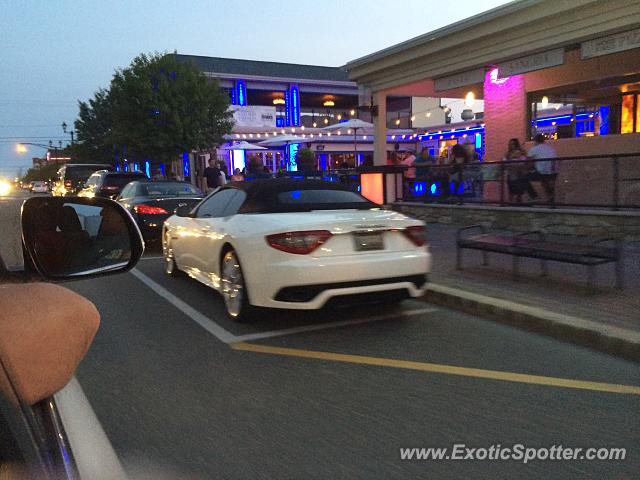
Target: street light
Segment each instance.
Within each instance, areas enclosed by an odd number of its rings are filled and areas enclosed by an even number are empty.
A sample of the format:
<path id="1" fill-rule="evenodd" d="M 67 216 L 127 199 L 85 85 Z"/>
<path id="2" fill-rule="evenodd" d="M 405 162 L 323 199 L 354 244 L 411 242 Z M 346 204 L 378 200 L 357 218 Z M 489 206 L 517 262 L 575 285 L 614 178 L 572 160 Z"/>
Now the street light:
<path id="1" fill-rule="evenodd" d="M 73 130 L 69 131 L 69 132 L 71 139 L 71 145 L 75 144 L 74 143 L 74 132 Z M 67 126 L 66 122 L 63 121 L 62 126 L 61 124 L 64 133 L 66 134 L 67 132 Z"/>

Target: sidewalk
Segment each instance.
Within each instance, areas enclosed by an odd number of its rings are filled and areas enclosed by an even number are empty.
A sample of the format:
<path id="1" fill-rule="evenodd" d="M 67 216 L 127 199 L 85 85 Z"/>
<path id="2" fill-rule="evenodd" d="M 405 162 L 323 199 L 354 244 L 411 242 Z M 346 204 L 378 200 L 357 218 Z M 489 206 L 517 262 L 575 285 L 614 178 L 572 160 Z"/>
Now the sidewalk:
<path id="1" fill-rule="evenodd" d="M 434 262 L 430 279 L 432 286 L 427 296 L 428 300 L 494 318 L 500 321 L 631 358 L 640 359 L 640 243 L 625 244 L 625 290 L 614 289 L 613 264 L 596 267 L 597 293 L 589 294 L 586 287 L 587 274 L 585 266 L 548 262 L 549 276 L 539 276 L 539 261 L 521 258 L 519 279 L 513 279 L 511 273 L 511 256 L 489 253 L 490 266 L 481 266 L 481 253 L 470 250 L 463 251 L 463 270 L 455 270 L 456 251 L 455 238 L 458 225 L 429 224 L 427 234 Z"/>

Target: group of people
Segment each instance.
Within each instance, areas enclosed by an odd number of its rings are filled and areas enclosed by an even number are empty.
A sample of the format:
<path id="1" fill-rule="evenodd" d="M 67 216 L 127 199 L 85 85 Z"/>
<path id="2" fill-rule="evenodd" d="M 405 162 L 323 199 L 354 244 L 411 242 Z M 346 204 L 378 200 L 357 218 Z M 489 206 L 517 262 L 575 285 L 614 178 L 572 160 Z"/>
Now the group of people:
<path id="1" fill-rule="evenodd" d="M 226 164 L 221 161 L 216 162 L 214 159 L 210 159 L 207 166 L 204 171 L 204 176 L 206 180 L 207 192 L 208 193 L 226 184 L 228 181 L 233 182 L 243 181 L 245 177 L 243 173 L 239 168 L 235 168 L 233 174 L 229 178 Z"/>
<path id="2" fill-rule="evenodd" d="M 522 203 L 525 192 L 531 201 L 537 199 L 538 195 L 531 182 L 539 181 L 544 190 L 549 203 L 553 203 L 555 199 L 555 180 L 557 175 L 554 170 L 554 163 L 551 159 L 556 158 L 556 153 L 552 146 L 545 143 L 545 135 L 537 134 L 534 138 L 534 146 L 530 148 L 528 152 L 523 148 L 517 138 L 510 139 L 507 151 L 502 160 L 510 162 L 506 166 L 508 195 L 510 203 Z"/>
<path id="3" fill-rule="evenodd" d="M 399 164 L 409 167 L 404 171 L 405 182 L 409 188 L 405 188 L 405 192 L 412 193 L 411 184 L 416 180 L 419 170 L 425 169 L 430 183 L 440 184 L 441 188 L 441 192 L 444 197 L 457 194 L 463 181 L 463 175 L 465 167 L 471 160 L 470 155 L 466 148 L 460 144 L 456 144 L 451 149 L 450 153 L 442 163 L 430 155 L 427 148 L 423 148 L 420 153 L 418 158 L 410 151 L 405 154 L 404 158 L 400 160 Z M 444 168 L 428 168 L 437 165 L 442 165 Z"/>

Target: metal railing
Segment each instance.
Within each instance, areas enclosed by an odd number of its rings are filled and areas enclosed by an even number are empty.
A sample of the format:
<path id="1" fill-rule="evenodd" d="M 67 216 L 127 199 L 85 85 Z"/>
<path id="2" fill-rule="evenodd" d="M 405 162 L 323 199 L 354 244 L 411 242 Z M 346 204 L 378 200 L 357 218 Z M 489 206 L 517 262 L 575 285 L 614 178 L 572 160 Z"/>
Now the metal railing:
<path id="1" fill-rule="evenodd" d="M 402 200 L 409 202 L 455 204 L 480 204 L 506 206 L 530 206 L 616 209 L 640 209 L 640 153 L 634 154 L 622 154 L 567 157 L 548 159 L 477 162 L 454 165 L 445 165 L 415 162 L 415 178 L 404 177 Z M 359 169 L 346 169 L 307 173 L 293 172 L 282 172 L 272 176 L 285 176 L 295 178 L 313 178 L 342 183 L 355 192 L 360 190 Z M 253 177 L 248 173 L 247 179 Z"/>
<path id="2" fill-rule="evenodd" d="M 624 209 L 640 209 L 640 153 L 599 156 L 587 156 L 529 160 L 519 160 L 492 162 L 476 162 L 452 165 L 441 165 L 414 163 L 415 178 L 408 178 L 405 174 L 403 201 L 427 203 L 484 204 L 507 206 L 581 207 L 587 208 Z"/>

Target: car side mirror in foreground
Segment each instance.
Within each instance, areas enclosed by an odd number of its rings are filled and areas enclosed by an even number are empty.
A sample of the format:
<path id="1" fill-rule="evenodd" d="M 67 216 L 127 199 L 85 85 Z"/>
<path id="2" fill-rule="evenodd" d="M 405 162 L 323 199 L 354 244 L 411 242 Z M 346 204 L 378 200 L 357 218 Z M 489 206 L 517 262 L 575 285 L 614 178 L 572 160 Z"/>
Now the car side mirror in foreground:
<path id="1" fill-rule="evenodd" d="M 125 271 L 133 267 L 144 251 L 144 245 L 139 229 L 128 212 L 117 203 L 106 199 L 67 197 L 34 197 L 25 201 L 22 207 L 22 228 L 24 248 L 41 276 L 50 279 L 73 278 Z"/>
<path id="2" fill-rule="evenodd" d="M 191 216 L 191 212 L 193 208 L 193 207 L 187 205 L 185 206 L 180 206 L 176 208 L 174 212 L 176 216 L 183 217 L 187 217 Z"/>

